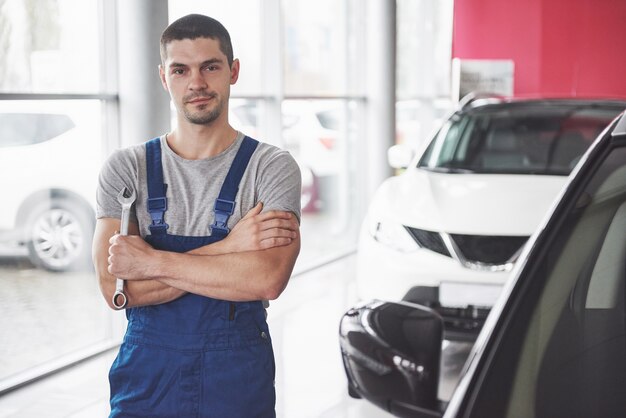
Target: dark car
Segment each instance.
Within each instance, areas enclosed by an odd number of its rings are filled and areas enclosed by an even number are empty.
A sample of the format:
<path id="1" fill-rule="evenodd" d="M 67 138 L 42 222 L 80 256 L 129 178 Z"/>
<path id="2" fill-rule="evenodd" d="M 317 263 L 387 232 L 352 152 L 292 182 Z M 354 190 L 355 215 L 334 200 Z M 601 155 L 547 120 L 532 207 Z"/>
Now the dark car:
<path id="1" fill-rule="evenodd" d="M 626 118 L 622 113 L 598 138 L 585 154 L 570 176 L 567 184 L 549 215 L 530 239 L 501 295 L 491 311 L 473 347 L 449 402 L 442 401 L 438 395 L 444 319 L 436 311 L 407 301 L 395 302 L 371 301 L 349 310 L 340 321 L 340 345 L 351 394 L 368 400 L 397 416 L 408 417 L 626 417 Z"/>

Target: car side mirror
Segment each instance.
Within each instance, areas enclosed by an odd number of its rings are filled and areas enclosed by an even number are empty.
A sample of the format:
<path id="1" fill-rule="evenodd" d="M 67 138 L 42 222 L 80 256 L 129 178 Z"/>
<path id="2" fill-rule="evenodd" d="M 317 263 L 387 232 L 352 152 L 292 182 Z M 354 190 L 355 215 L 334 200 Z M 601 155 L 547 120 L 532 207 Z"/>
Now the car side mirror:
<path id="1" fill-rule="evenodd" d="M 395 303 L 378 301 L 373 301 L 351 309 L 345 313 L 340 322 L 340 344 L 344 366 L 348 377 L 350 392 L 366 399 L 396 416 L 425 417 L 440 417 L 443 409 L 437 396 L 443 331 L 443 320 L 435 311 L 422 306 L 406 302 Z"/>
<path id="2" fill-rule="evenodd" d="M 399 169 L 407 168 L 410 164 L 415 154 L 413 149 L 409 145 L 403 144 L 397 144 L 389 148 L 387 154 L 389 164 L 392 168 Z"/>

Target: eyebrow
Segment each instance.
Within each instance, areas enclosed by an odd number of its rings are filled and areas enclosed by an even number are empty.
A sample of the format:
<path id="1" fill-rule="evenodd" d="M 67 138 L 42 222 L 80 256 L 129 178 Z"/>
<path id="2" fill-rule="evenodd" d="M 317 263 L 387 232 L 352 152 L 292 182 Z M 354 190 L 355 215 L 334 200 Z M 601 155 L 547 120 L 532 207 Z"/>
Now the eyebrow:
<path id="1" fill-rule="evenodd" d="M 201 63 L 201 66 L 205 66 L 211 64 L 219 64 L 224 62 L 222 59 L 218 58 L 212 58 Z"/>
<path id="2" fill-rule="evenodd" d="M 222 59 L 218 58 L 211 58 L 200 63 L 200 66 L 204 66 L 217 63 L 220 64 L 224 62 Z M 171 67 L 180 68 L 188 67 L 188 65 L 181 63 L 173 62 L 169 64 L 170 69 Z"/>

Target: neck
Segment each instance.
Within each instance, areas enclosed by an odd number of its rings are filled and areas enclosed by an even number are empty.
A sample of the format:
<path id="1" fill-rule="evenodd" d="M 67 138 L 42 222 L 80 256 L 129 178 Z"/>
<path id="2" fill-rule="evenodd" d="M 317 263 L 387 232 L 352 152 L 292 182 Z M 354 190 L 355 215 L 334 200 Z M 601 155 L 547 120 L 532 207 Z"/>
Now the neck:
<path id="1" fill-rule="evenodd" d="M 186 123 L 179 124 L 177 128 L 167 135 L 167 141 L 170 148 L 178 155 L 185 159 L 192 160 L 206 159 L 217 155 L 227 149 L 236 139 L 237 135 L 237 131 L 228 124 L 219 128 L 209 125 L 197 125 Z"/>

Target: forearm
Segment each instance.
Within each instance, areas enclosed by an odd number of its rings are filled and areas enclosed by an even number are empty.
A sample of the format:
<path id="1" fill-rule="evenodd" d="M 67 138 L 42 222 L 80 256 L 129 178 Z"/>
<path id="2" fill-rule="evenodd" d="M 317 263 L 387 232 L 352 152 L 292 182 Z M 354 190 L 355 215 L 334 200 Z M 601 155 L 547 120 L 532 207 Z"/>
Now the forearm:
<path id="1" fill-rule="evenodd" d="M 214 243 L 203 246 L 187 252 L 186 254 L 193 255 L 205 255 L 210 256 L 221 255 L 236 252 L 234 249 L 229 248 L 228 243 L 223 240 L 221 240 Z"/>
<path id="2" fill-rule="evenodd" d="M 265 300 L 276 299 L 284 289 L 291 275 L 300 246 L 299 238 L 290 245 L 272 249 L 214 256 L 158 252 L 151 266 L 152 271 L 147 274 L 151 277 L 155 278 L 162 283 L 184 291 L 218 299 L 236 301 Z"/>
<path id="3" fill-rule="evenodd" d="M 269 212 L 239 222 L 228 237 L 223 240 L 183 254 L 175 252 L 155 250 L 139 237 L 135 236 L 124 237 L 116 235 L 110 239 L 108 266 L 108 272 L 123 277 L 128 281 L 158 280 L 161 284 L 173 287 L 181 291 L 224 300 L 241 301 L 275 299 L 284 289 L 289 279 L 300 248 L 300 242 L 297 221 L 293 215 L 284 212 L 280 214 Z"/>
<path id="4" fill-rule="evenodd" d="M 238 253 L 268 249 L 280 246 L 289 245 L 298 235 L 299 226 L 297 218 L 292 213 L 283 211 L 271 211 L 261 214 L 262 204 L 261 202 L 245 215 L 235 226 L 229 235 L 224 239 L 208 245 L 192 250 L 187 254 L 200 255 L 220 255 L 232 253 Z"/>
<path id="5" fill-rule="evenodd" d="M 108 261 L 109 237 L 115 234 L 115 231 L 119 229 L 119 220 L 110 218 L 98 219 L 94 235 L 93 250 L 93 261 L 97 279 L 98 280 L 101 292 L 107 304 L 112 308 L 114 308 L 112 301 L 116 285 L 116 277 L 108 272 Z M 187 293 L 179 289 L 174 288 L 156 280 L 129 281 L 127 280 L 124 285 L 124 291 L 128 300 L 128 307 L 161 304 L 174 300 Z M 139 234 L 137 225 L 132 223 L 129 226 L 129 234 Z"/>
<path id="6" fill-rule="evenodd" d="M 141 306 L 163 304 L 174 300 L 186 294 L 185 291 L 175 288 L 157 280 L 143 280 L 139 281 L 125 281 L 124 286 L 124 293 L 126 294 L 128 301 L 126 308 Z M 115 289 L 116 279 L 112 276 L 105 278 L 100 275 L 99 280 L 101 291 L 108 305 L 113 309 L 112 300 Z"/>

